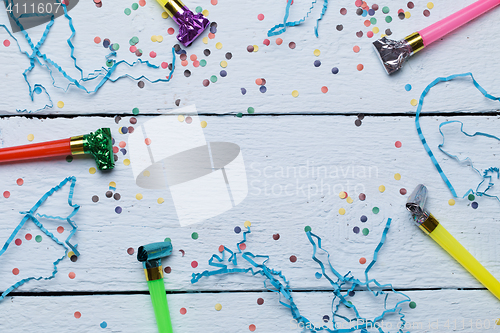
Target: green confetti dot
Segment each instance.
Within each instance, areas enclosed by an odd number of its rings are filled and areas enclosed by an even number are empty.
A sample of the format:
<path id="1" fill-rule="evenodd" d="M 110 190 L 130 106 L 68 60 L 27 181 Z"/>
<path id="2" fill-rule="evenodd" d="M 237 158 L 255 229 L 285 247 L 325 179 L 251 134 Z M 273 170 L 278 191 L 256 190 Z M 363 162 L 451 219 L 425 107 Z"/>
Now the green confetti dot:
<path id="1" fill-rule="evenodd" d="M 472 201 L 476 198 L 475 197 L 473 194 L 469 194 L 468 197 L 469 200 Z"/>
<path id="2" fill-rule="evenodd" d="M 106 64 L 108 67 L 112 67 L 114 63 L 112 60 L 108 60 L 107 62 L 106 60 Z"/>
<path id="3" fill-rule="evenodd" d="M 194 238 L 194 240 L 198 239 L 199 236 L 197 232 L 193 232 L 191 236 L 193 240 Z"/>
<path id="4" fill-rule="evenodd" d="M 207 63 L 208 62 L 204 59 L 203 59 L 201 60 L 200 61 L 200 66 L 205 67 Z"/>
<path id="5" fill-rule="evenodd" d="M 113 50 L 117 51 L 120 47 L 118 43 L 114 43 L 113 46 Z"/>
<path id="6" fill-rule="evenodd" d="M 392 17 L 390 16 L 386 16 L 385 21 L 388 23 L 392 22 Z"/>
<path id="7" fill-rule="evenodd" d="M 130 15 L 131 13 L 131 12 L 130 8 L 126 8 L 124 11 L 124 12 L 126 15 Z"/>
<path id="8" fill-rule="evenodd" d="M 129 44 L 131 45 L 135 45 L 139 42 L 139 38 L 135 36 L 133 37 L 129 40 Z"/>
<path id="9" fill-rule="evenodd" d="M 373 17 L 370 19 L 371 24 L 375 25 L 377 23 L 377 19 Z"/>
<path id="10" fill-rule="evenodd" d="M 253 107 L 249 107 L 247 110 L 247 111 L 249 114 L 253 114 L 255 111 Z"/>
<path id="11" fill-rule="evenodd" d="M 197 6 L 195 10 L 197 14 L 198 13 L 201 13 L 203 10 L 201 6 Z"/>
<path id="12" fill-rule="evenodd" d="M 69 155 L 67 157 L 66 155 L 66 160 L 68 163 L 73 161 L 73 156 Z"/>
<path id="13" fill-rule="evenodd" d="M 409 304 L 409 307 L 413 309 L 416 308 L 416 303 L 413 301 L 412 300 Z"/>
<path id="14" fill-rule="evenodd" d="M 137 108 L 133 108 L 132 112 L 133 112 L 134 115 L 138 115 L 139 113 L 139 109 Z"/>
<path id="15" fill-rule="evenodd" d="M 171 242 L 171 239 L 167 237 L 167 238 L 164 239 L 164 242 Z"/>
<path id="16" fill-rule="evenodd" d="M 306 226 L 304 229 L 305 232 L 310 232 L 312 230 L 310 226 Z"/>
<path id="17" fill-rule="evenodd" d="M 213 83 L 217 82 L 217 77 L 214 75 L 213 75 L 210 77 L 210 81 Z"/>
<path id="18" fill-rule="evenodd" d="M 369 234 L 369 229 L 368 228 L 364 228 L 362 231 L 363 235 L 366 236 Z"/>
<path id="19" fill-rule="evenodd" d="M 41 235 L 37 235 L 35 238 L 36 242 L 40 243 L 42 240 L 42 236 Z"/>
<path id="20" fill-rule="evenodd" d="M 345 304 L 346 307 L 351 308 L 353 305 L 351 301 L 347 301 L 347 304 Z"/>
<path id="21" fill-rule="evenodd" d="M 132 5 L 132 9 L 135 10 L 137 10 L 139 6 L 137 3 L 133 3 Z"/>
<path id="22" fill-rule="evenodd" d="M 390 7 L 384 6 L 382 10 L 383 13 L 385 14 L 389 13 L 390 9 L 388 8 Z"/>
<path id="23" fill-rule="evenodd" d="M 242 118 L 242 114 L 243 115 L 241 112 L 236 115 L 236 116 L 240 118 Z"/>
<path id="24" fill-rule="evenodd" d="M 379 209 L 378 207 L 373 207 L 372 211 L 374 214 L 378 214 L 380 210 Z"/>

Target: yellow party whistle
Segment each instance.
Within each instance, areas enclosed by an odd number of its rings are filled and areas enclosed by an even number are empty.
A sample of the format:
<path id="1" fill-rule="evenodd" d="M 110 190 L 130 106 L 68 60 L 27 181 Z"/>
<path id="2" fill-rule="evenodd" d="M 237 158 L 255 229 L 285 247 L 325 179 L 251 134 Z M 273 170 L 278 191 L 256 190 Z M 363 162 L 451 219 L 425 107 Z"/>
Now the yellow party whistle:
<path id="1" fill-rule="evenodd" d="M 444 249 L 454 258 L 491 292 L 500 300 L 500 282 L 485 268 L 438 222 L 434 216 L 424 209 L 427 195 L 427 189 L 424 185 L 420 184 L 415 189 L 408 199 L 405 207 L 410 211 L 414 220 L 418 226 Z"/>

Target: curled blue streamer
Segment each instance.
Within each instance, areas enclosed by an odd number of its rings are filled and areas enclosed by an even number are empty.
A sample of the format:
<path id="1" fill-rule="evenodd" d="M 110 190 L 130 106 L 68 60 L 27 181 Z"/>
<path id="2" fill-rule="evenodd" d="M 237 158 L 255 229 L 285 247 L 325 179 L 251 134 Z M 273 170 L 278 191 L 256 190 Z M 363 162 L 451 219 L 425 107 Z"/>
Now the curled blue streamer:
<path id="1" fill-rule="evenodd" d="M 77 251 L 77 244 L 74 245 L 70 243 L 70 240 L 77 231 L 77 225 L 71 219 L 78 211 L 80 207 L 79 205 L 73 203 L 74 188 L 76 183 L 76 177 L 67 177 L 59 184 L 44 194 L 29 211 L 19 212 L 24 215 L 24 217 L 12 233 L 0 251 L 0 256 L 6 251 L 20 230 L 29 219 L 44 233 L 54 241 L 65 248 L 65 254 L 52 263 L 54 269 L 51 275 L 47 277 L 31 277 L 23 279 L 6 289 L 0 296 L 0 301 L 4 299 L 9 293 L 31 280 L 49 280 L 55 277 L 56 273 L 58 272 L 57 267 L 60 261 L 66 257 L 70 249 L 74 252 L 77 257 L 81 254 Z M 55 192 L 59 190 L 70 181 L 70 188 L 68 198 L 68 205 L 74 209 L 67 217 L 55 216 L 49 216 L 44 214 L 40 214 L 36 212 L 41 205 Z M 38 218 L 42 218 L 65 221 L 71 225 L 72 229 L 69 235 L 64 242 L 61 241 L 44 227 Z"/>
<path id="2" fill-rule="evenodd" d="M 299 20 L 291 22 L 288 22 L 289 13 L 291 4 L 293 0 L 288 0 L 286 6 L 284 19 L 282 24 L 278 24 L 271 28 L 268 32 L 268 37 L 279 35 L 285 32 L 287 27 L 297 26 L 303 23 L 307 19 L 309 15 L 312 11 L 317 1 L 317 0 L 313 1 L 309 10 L 303 18 Z M 323 17 L 327 9 L 328 5 L 328 0 L 323 0 L 323 6 L 322 11 L 319 18 L 317 19 L 315 27 L 315 36 L 319 38 L 318 32 L 318 28 L 319 22 Z"/>
<path id="3" fill-rule="evenodd" d="M 428 155 L 448 188 L 454 197 L 458 197 L 456 191 L 441 167 L 428 144 L 423 134 L 420 123 L 420 115 L 425 97 L 433 87 L 442 82 L 447 82 L 457 78 L 470 77 L 474 86 L 487 98 L 494 101 L 500 101 L 500 97 L 491 96 L 474 78 L 471 72 L 468 73 L 456 74 L 446 77 L 438 77 L 427 86 L 421 94 L 417 108 L 415 122 L 418 135 Z M 483 179 L 478 185 L 475 191 L 473 189 L 469 189 L 463 196 L 464 197 L 470 193 L 474 193 L 479 196 L 493 197 L 500 201 L 499 196 L 490 195 L 486 193 L 493 185 L 491 180 L 492 174 L 496 173 L 497 179 L 500 177 L 498 167 L 493 166 L 487 169 L 482 172 L 473 166 L 472 160 L 468 157 L 465 160 L 470 162 L 471 168 L 483 178 Z M 463 134 L 469 137 L 482 136 L 494 139 L 500 141 L 500 138 L 493 135 L 481 132 L 477 132 L 473 134 L 466 133 L 463 129 L 463 122 L 455 120 L 443 122 L 439 126 L 439 131 L 442 137 L 442 143 L 438 146 L 439 150 L 448 156 L 460 162 L 458 156 L 450 154 L 443 149 L 445 140 L 441 127 L 451 123 L 460 123 L 461 125 L 460 129 Z M 488 182 L 488 187 L 483 192 L 478 189 L 486 182 Z"/>
<path id="4" fill-rule="evenodd" d="M 34 95 L 37 88 L 41 89 L 48 98 L 50 103 L 35 111 L 52 108 L 54 104 L 46 88 L 39 84 L 35 84 L 33 89 L 28 79 L 28 75 L 34 68 L 37 63 L 48 70 L 54 87 L 63 90 L 65 93 L 71 86 L 75 86 L 89 94 L 97 92 L 107 81 L 115 82 L 120 79 L 126 77 L 135 80 L 144 79 L 151 83 L 164 82 L 169 82 L 173 75 L 175 67 L 175 49 L 172 47 L 172 68 L 167 79 L 163 79 L 151 80 L 144 76 L 136 78 L 128 74 L 122 75 L 114 79 L 110 78 L 120 64 L 125 64 L 131 67 L 139 63 L 144 64 L 151 68 L 157 69 L 161 67 L 139 59 L 133 63 L 129 63 L 123 60 L 114 63 L 112 67 L 108 69 L 101 67 L 101 69 L 95 70 L 86 77 L 84 77 L 83 71 L 77 64 L 77 60 L 74 54 L 75 48 L 71 41 L 75 35 L 76 31 L 73 25 L 73 20 L 68 14 L 66 5 L 59 0 L 55 0 L 56 3 L 60 3 L 64 11 L 64 16 L 67 18 L 71 34 L 67 41 L 70 48 L 74 66 L 80 74 L 80 78 L 78 80 L 72 77 L 60 66 L 46 55 L 41 53 L 40 49 L 47 38 L 51 28 L 53 26 L 55 18 L 53 13 L 47 14 L 31 13 L 27 14 L 23 14 L 18 18 L 37 16 L 51 16 L 51 20 L 47 24 L 40 40 L 35 47 L 28 33 L 24 30 L 22 25 L 11 11 L 9 14 L 19 27 L 30 47 L 32 52 L 30 55 L 27 51 L 22 51 L 18 41 L 6 25 L 0 24 L 0 27 L 4 29 L 16 43 L 20 52 L 26 55 L 30 62 L 30 66 L 23 72 L 23 76 L 29 88 L 29 93 L 32 103 L 34 100 Z M 49 65 L 55 68 L 69 82 L 65 89 L 56 85 L 52 70 Z M 102 77 L 96 86 L 94 90 L 88 90 L 82 83 Z M 10 5 L 14 5 L 13 0 L 4 0 L 6 8 Z M 116 52 L 112 51 L 106 58 L 107 60 L 111 56 L 116 56 Z M 21 113 L 30 112 L 26 109 L 22 110 L 16 110 Z M 40 59 L 44 60 L 45 64 Z"/>
<path id="5" fill-rule="evenodd" d="M 206 270 L 201 273 L 193 273 L 191 281 L 194 284 L 202 278 L 220 274 L 235 273 L 250 273 L 254 275 L 259 274 L 266 277 L 264 284 L 265 288 L 271 291 L 279 293 L 279 302 L 290 309 L 293 317 L 299 324 L 313 332 L 347 333 L 359 330 L 365 333 L 367 328 L 377 328 L 380 333 L 384 332 L 379 323 L 386 315 L 393 313 L 399 315 L 400 325 L 398 332 L 403 332 L 402 329 L 406 323 L 400 304 L 411 301 L 408 296 L 395 290 L 391 284 L 380 284 L 377 280 L 369 278 L 368 274 L 378 259 L 378 253 L 385 241 L 392 220 L 389 218 L 384 228 L 380 242 L 374 251 L 373 259 L 364 271 L 365 281 L 355 279 L 349 271 L 346 275 L 342 275 L 334 269 L 330 261 L 330 254 L 321 245 L 321 238 L 309 231 L 305 234 L 313 247 L 312 259 L 320 266 L 322 274 L 330 283 L 333 288 L 334 298 L 332 302 L 332 329 L 324 325 L 320 327 L 315 327 L 310 320 L 300 314 L 299 310 L 291 295 L 292 290 L 286 277 L 279 271 L 269 268 L 266 264 L 269 259 L 268 255 L 255 255 L 250 252 L 242 252 L 239 245 L 246 242 L 246 236 L 251 232 L 249 226 L 244 233 L 242 242 L 237 243 L 238 252 L 233 252 L 225 246 L 221 256 L 214 254 L 209 261 L 209 265 L 219 269 L 211 271 Z M 382 314 L 370 320 L 366 318 L 361 317 L 355 305 L 351 303 L 346 299 L 351 291 L 362 288 L 368 290 L 375 296 L 385 294 L 384 307 Z M 402 295 L 404 299 L 396 303 L 394 307 L 388 309 L 386 304 L 388 293 L 382 290 L 390 289 L 396 294 Z M 241 257 L 253 266 L 249 268 L 229 268 L 225 261 L 226 252 L 230 255 L 227 261 L 237 267 L 237 255 L 241 253 Z M 319 249 L 328 255 L 328 267 L 335 277 L 331 277 L 327 271 L 324 263 L 316 257 L 316 253 Z M 355 317 L 348 318 L 337 313 L 341 304 L 352 310 Z M 350 323 L 352 327 L 337 329 L 336 318 L 340 318 L 345 322 Z M 336 298 L 340 300 L 335 309 L 333 309 Z M 264 259 L 260 265 L 254 259 Z M 354 319 L 357 323 L 356 327 L 351 324 Z M 347 285 L 351 286 L 346 291 L 342 291 Z M 267 287 L 267 283 L 271 284 L 272 288 Z M 377 291 L 371 288 L 381 289 Z M 282 301 L 282 297 L 287 301 Z"/>

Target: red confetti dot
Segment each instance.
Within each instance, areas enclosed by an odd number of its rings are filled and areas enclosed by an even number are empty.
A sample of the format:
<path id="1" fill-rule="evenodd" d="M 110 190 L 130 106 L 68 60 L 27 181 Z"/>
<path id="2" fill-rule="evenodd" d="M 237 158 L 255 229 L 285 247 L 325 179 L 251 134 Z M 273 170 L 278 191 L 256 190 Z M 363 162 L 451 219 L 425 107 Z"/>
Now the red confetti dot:
<path id="1" fill-rule="evenodd" d="M 101 38 L 97 36 L 97 37 L 94 38 L 94 42 L 97 44 L 101 43 Z"/>
<path id="2" fill-rule="evenodd" d="M 365 26 L 368 27 L 372 24 L 371 23 L 370 20 L 365 20 L 364 23 Z"/>
<path id="3" fill-rule="evenodd" d="M 4 198 L 9 198 L 10 196 L 10 192 L 9 191 L 5 191 L 3 194 Z"/>
<path id="4" fill-rule="evenodd" d="M 81 313 L 77 311 L 74 313 L 74 317 L 77 319 L 81 318 Z"/>
<path id="5" fill-rule="evenodd" d="M 407 190 L 405 188 L 401 188 L 400 190 L 400 194 L 402 195 L 406 195 L 407 194 Z"/>
<path id="6" fill-rule="evenodd" d="M 152 51 L 151 51 L 149 55 L 150 55 L 151 58 L 155 58 L 157 56 L 156 52 Z"/>
<path id="7" fill-rule="evenodd" d="M 22 240 L 18 238 L 15 240 L 15 244 L 18 246 L 20 246 L 22 244 Z"/>
<path id="8" fill-rule="evenodd" d="M 119 148 L 115 146 L 113 146 L 113 153 L 115 153 L 115 154 L 119 152 Z"/>
<path id="9" fill-rule="evenodd" d="M 166 62 L 162 62 L 161 65 L 162 68 L 164 69 L 168 68 L 168 63 Z"/>
<path id="10" fill-rule="evenodd" d="M 353 47 L 353 51 L 356 53 L 358 53 L 360 51 L 360 47 L 356 45 L 356 46 Z"/>
<path id="11" fill-rule="evenodd" d="M 131 247 L 127 249 L 127 253 L 130 255 L 133 255 L 135 251 L 134 248 Z"/>
<path id="12" fill-rule="evenodd" d="M 77 275 L 73 272 L 70 272 L 68 275 L 68 276 L 70 279 L 74 279 L 76 276 Z"/>
<path id="13" fill-rule="evenodd" d="M 131 53 L 135 53 L 137 51 L 137 47 L 135 46 L 130 46 L 130 48 L 129 49 Z"/>
<path id="14" fill-rule="evenodd" d="M 341 16 L 342 15 L 346 15 L 347 13 L 347 9 L 345 8 L 341 8 L 340 11 Z"/>
<path id="15" fill-rule="evenodd" d="M 260 21 L 264 20 L 264 15 L 262 14 L 258 14 L 258 20 Z"/>
<path id="16" fill-rule="evenodd" d="M 404 13 L 404 10 L 403 9 L 399 9 L 398 11 L 398 15 L 400 13 Z"/>
<path id="17" fill-rule="evenodd" d="M 211 0 L 211 4 L 215 6 L 216 5 L 218 4 L 218 0 Z"/>
<path id="18" fill-rule="evenodd" d="M 146 5 L 146 1 L 144 0 L 140 0 L 139 3 L 140 6 L 144 7 Z"/>
<path id="19" fill-rule="evenodd" d="M 222 245 L 220 245 L 218 249 L 220 251 L 218 252 L 223 252 L 224 250 L 224 246 Z"/>
<path id="20" fill-rule="evenodd" d="M 191 61 L 196 61 L 197 60 L 197 56 L 193 54 L 193 55 L 190 56 Z"/>
<path id="21" fill-rule="evenodd" d="M 361 7 L 363 3 L 362 2 L 361 0 L 356 0 L 355 3 L 356 8 L 357 7 Z"/>
<path id="22" fill-rule="evenodd" d="M 198 266 L 198 262 L 196 261 L 192 261 L 191 264 L 192 268 L 196 268 Z"/>
<path id="23" fill-rule="evenodd" d="M 18 268 L 14 268 L 12 271 L 12 272 L 14 275 L 18 275 L 19 273 L 19 269 Z"/>
<path id="24" fill-rule="evenodd" d="M 264 39 L 263 43 L 264 45 L 269 46 L 270 44 L 270 40 L 268 39 Z"/>
<path id="25" fill-rule="evenodd" d="M 121 148 L 125 148 L 126 146 L 126 142 L 125 141 L 121 141 L 119 144 L 119 145 Z"/>
<path id="26" fill-rule="evenodd" d="M 395 147 L 397 148 L 401 148 L 402 147 L 402 143 L 400 141 L 396 141 L 395 143 Z"/>
<path id="27" fill-rule="evenodd" d="M 327 93 L 328 91 L 328 87 L 324 86 L 321 88 L 322 93 Z"/>
<path id="28" fill-rule="evenodd" d="M 246 248 L 246 244 L 245 243 L 241 243 L 239 246 L 239 247 L 241 250 L 245 250 Z"/>
<path id="29" fill-rule="evenodd" d="M 254 324 L 250 324 L 252 325 L 249 325 L 249 330 L 252 331 L 252 332 L 256 330 L 256 326 Z"/>
<path id="30" fill-rule="evenodd" d="M 182 308 L 181 307 L 180 312 L 181 315 L 185 315 L 187 312 L 188 311 L 184 308 Z"/>
<path id="31" fill-rule="evenodd" d="M 297 257 L 295 255 L 291 255 L 293 256 L 290 256 L 289 260 L 293 263 L 297 261 Z"/>
<path id="32" fill-rule="evenodd" d="M 17 185 L 22 186 L 24 184 L 24 180 L 22 178 L 18 178 L 16 182 L 17 182 Z"/>
<path id="33" fill-rule="evenodd" d="M 166 266 L 164 270 L 166 274 L 170 274 L 172 270 L 170 266 Z"/>
<path id="34" fill-rule="evenodd" d="M 280 236 L 278 232 L 277 234 L 273 234 L 273 239 L 275 240 L 279 240 L 280 238 Z"/>
<path id="35" fill-rule="evenodd" d="M 4 40 L 3 44 L 5 47 L 9 47 L 10 45 L 10 41 L 8 40 Z"/>
<path id="36" fill-rule="evenodd" d="M 194 60 L 196 61 L 193 61 L 193 66 L 195 67 L 199 67 L 200 63 L 198 60 Z"/>
<path id="37" fill-rule="evenodd" d="M 29 233 L 25 235 L 25 239 L 29 241 L 30 240 L 32 239 L 32 235 Z"/>
<path id="38" fill-rule="evenodd" d="M 173 35 L 175 32 L 174 28 L 170 27 L 167 31 L 167 32 L 169 35 Z"/>
<path id="39" fill-rule="evenodd" d="M 366 258 L 362 257 L 359 259 L 359 263 L 361 264 L 365 264 L 366 262 Z"/>
<path id="40" fill-rule="evenodd" d="M 360 71 L 362 71 L 364 68 L 363 64 L 358 64 L 357 66 L 357 70 Z"/>
<path id="41" fill-rule="evenodd" d="M 151 143 L 151 139 L 150 138 L 146 138 L 145 140 L 145 144 L 148 145 L 152 144 Z"/>
<path id="42" fill-rule="evenodd" d="M 60 226 L 57 228 L 57 232 L 61 234 L 62 233 L 64 232 L 64 227 Z"/>
<path id="43" fill-rule="evenodd" d="M 367 33 L 367 37 L 370 38 L 372 38 L 374 34 L 372 31 L 368 31 Z"/>
<path id="44" fill-rule="evenodd" d="M 264 299 L 262 298 L 258 298 L 257 300 L 257 304 L 260 305 L 262 305 L 264 303 Z"/>

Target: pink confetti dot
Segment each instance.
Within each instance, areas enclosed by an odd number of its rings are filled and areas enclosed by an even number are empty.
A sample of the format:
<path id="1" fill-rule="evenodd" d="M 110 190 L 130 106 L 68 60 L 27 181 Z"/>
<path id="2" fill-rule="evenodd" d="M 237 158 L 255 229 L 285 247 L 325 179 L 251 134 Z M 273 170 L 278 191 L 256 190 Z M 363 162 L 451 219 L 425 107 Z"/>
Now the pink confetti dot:
<path id="1" fill-rule="evenodd" d="M 25 239 L 29 241 L 30 240 L 32 239 L 32 235 L 29 233 L 25 235 Z"/>
<path id="2" fill-rule="evenodd" d="M 164 69 L 168 68 L 168 63 L 166 62 L 162 62 L 161 65 L 162 68 Z"/>
<path id="3" fill-rule="evenodd" d="M 372 31 L 368 31 L 367 33 L 367 37 L 370 38 L 372 38 L 374 34 Z"/>
<path id="4" fill-rule="evenodd" d="M 258 16 L 258 20 L 260 21 L 264 20 L 264 15 L 263 14 L 259 14 Z"/>
<path id="5" fill-rule="evenodd" d="M 175 32 L 174 28 L 170 27 L 167 31 L 168 34 L 173 35 Z"/>
<path id="6" fill-rule="evenodd" d="M 362 1 L 360 0 L 356 0 L 355 3 L 356 8 L 357 7 L 361 7 L 362 5 Z"/>
<path id="7" fill-rule="evenodd" d="M 157 56 L 156 52 L 152 51 L 151 51 L 149 55 L 150 55 L 151 58 L 155 58 Z"/>
<path id="8" fill-rule="evenodd" d="M 18 246 L 20 246 L 22 244 L 22 240 L 18 238 L 15 240 L 15 244 Z"/>
<path id="9" fill-rule="evenodd" d="M 22 178 L 18 178 L 16 182 L 18 184 L 16 185 L 22 186 L 24 184 L 24 180 Z"/>
<path id="10" fill-rule="evenodd" d="M 193 66 L 195 67 L 199 67 L 200 63 L 198 60 L 194 60 L 196 61 L 193 61 Z"/>
<path id="11" fill-rule="evenodd" d="M 9 198 L 10 196 L 10 192 L 8 191 L 7 191 L 3 192 L 4 199 L 5 198 Z"/>
<path id="12" fill-rule="evenodd" d="M 18 275 L 19 273 L 19 269 L 18 268 L 14 268 L 12 271 L 12 272 L 14 275 Z"/>
<path id="13" fill-rule="evenodd" d="M 216 5 L 218 4 L 218 0 L 211 0 L 211 4 L 215 6 Z"/>
<path id="14" fill-rule="evenodd" d="M 64 232 L 64 227 L 60 226 L 57 228 L 57 232 L 61 234 Z"/>
<path id="15" fill-rule="evenodd" d="M 81 313 L 77 311 L 74 313 L 74 317 L 77 319 L 81 318 Z"/>
<path id="16" fill-rule="evenodd" d="M 3 45 L 6 47 L 9 47 L 10 45 L 10 41 L 6 39 L 6 40 L 3 41 Z"/>
<path id="17" fill-rule="evenodd" d="M 402 147 L 402 143 L 400 141 L 396 141 L 395 143 L 395 147 L 397 148 L 401 148 Z"/>
<path id="18" fill-rule="evenodd" d="M 270 44 L 270 40 L 268 39 L 264 39 L 263 43 L 264 45 L 269 46 Z"/>
<path id="19" fill-rule="evenodd" d="M 70 279 L 74 279 L 76 276 L 77 275 L 73 272 L 70 272 L 68 275 L 68 276 Z"/>
<path id="20" fill-rule="evenodd" d="M 137 47 L 133 45 L 132 47 L 131 45 L 129 49 L 131 53 L 135 53 L 137 51 Z"/>
<path id="21" fill-rule="evenodd" d="M 191 264 L 192 268 L 196 268 L 198 266 L 198 262 L 196 261 L 192 261 Z"/>
<path id="22" fill-rule="evenodd" d="M 150 145 L 151 143 L 151 139 L 150 138 L 146 138 L 145 141 L 146 145 Z"/>
<path id="23" fill-rule="evenodd" d="M 321 88 L 322 93 L 327 93 L 328 91 L 328 87 L 324 86 Z"/>
<path id="24" fill-rule="evenodd" d="M 181 307 L 180 312 L 181 315 L 185 315 L 187 312 L 188 311 L 184 308 L 182 308 Z"/>

